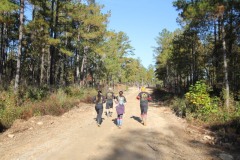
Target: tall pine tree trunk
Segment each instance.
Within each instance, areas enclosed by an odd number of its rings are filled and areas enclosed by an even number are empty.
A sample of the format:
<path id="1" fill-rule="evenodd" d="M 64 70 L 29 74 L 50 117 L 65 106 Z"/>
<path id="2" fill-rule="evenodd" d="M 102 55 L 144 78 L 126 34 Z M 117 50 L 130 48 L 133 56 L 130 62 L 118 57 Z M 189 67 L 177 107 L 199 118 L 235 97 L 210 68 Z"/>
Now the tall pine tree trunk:
<path id="1" fill-rule="evenodd" d="M 215 61 L 216 61 L 217 44 L 217 24 L 215 20 L 214 21 L 214 49 L 212 55 L 212 61 L 213 69 L 212 74 L 209 75 L 212 75 L 211 85 L 213 86 L 216 85 L 216 74 L 217 66 Z"/>
<path id="2" fill-rule="evenodd" d="M 80 82 L 80 48 L 80 47 L 79 48 L 79 49 L 76 49 L 76 61 L 75 65 L 76 69 L 76 76 L 75 81 L 77 84 L 78 86 Z M 78 45 L 79 47 L 80 45 L 80 36 L 78 33 Z"/>
<path id="3" fill-rule="evenodd" d="M 227 55 L 226 48 L 225 33 L 224 24 L 222 21 L 222 37 L 223 53 L 224 69 L 224 74 L 225 90 L 225 104 L 228 110 L 229 106 L 229 91 L 230 93 L 229 88 L 228 73 Z M 223 16 L 222 19 L 223 21 Z"/>
<path id="4" fill-rule="evenodd" d="M 55 79 L 56 65 L 55 67 L 56 63 L 56 53 L 55 53 L 56 51 L 55 46 L 51 45 L 50 48 L 50 85 L 54 85 L 55 83 Z M 56 9 L 55 5 L 56 1 L 54 0 L 52 0 L 51 7 L 51 26 L 50 24 L 51 28 L 50 35 L 51 38 L 55 38 L 56 36 L 56 27 L 55 14 L 56 16 L 55 7 Z"/>
<path id="5" fill-rule="evenodd" d="M 50 79 L 51 75 L 50 77 L 51 73 L 50 74 L 51 69 L 50 71 L 51 65 L 51 54 L 52 53 L 48 52 L 47 59 L 47 72 L 46 70 L 47 74 L 47 84 L 50 85 L 51 79 L 50 81 L 51 77 Z"/>
<path id="6" fill-rule="evenodd" d="M 1 23 L 1 36 L 0 34 L 1 39 L 0 44 L 1 42 L 0 47 L 0 84 L 2 84 L 3 72 L 3 67 L 4 53 L 4 40 L 3 39 L 4 35 L 3 37 L 4 33 L 4 23 Z"/>
<path id="7" fill-rule="evenodd" d="M 61 85 L 66 86 L 67 82 L 67 78 L 65 77 L 67 77 L 66 66 L 66 58 L 67 60 L 66 55 L 63 55 L 63 57 L 61 65 L 61 74 L 60 79 Z"/>
<path id="8" fill-rule="evenodd" d="M 81 68 L 80 73 L 81 77 L 80 84 L 81 88 L 84 84 L 85 78 L 85 74 L 84 70 L 87 58 L 87 55 L 86 57 L 88 48 L 86 45 L 84 48 L 84 54 L 82 60 Z"/>
<path id="9" fill-rule="evenodd" d="M 80 80 L 80 65 L 79 67 L 80 63 L 80 59 L 79 50 L 77 50 L 76 53 L 76 83 L 79 84 Z"/>
<path id="10" fill-rule="evenodd" d="M 40 85 L 42 86 L 44 82 L 44 70 L 45 58 L 44 54 L 45 56 L 45 48 L 44 47 L 42 48 L 41 61 L 40 75 Z"/>
<path id="11" fill-rule="evenodd" d="M 21 63 L 22 47 L 23 30 L 23 25 L 24 25 L 23 21 L 24 13 L 24 0 L 20 0 L 20 14 L 19 21 L 20 19 L 19 30 L 19 40 L 18 49 L 17 62 L 16 75 L 15 80 L 14 91 L 15 95 L 18 91 L 20 78 Z"/>
<path id="12" fill-rule="evenodd" d="M 221 5 L 219 7 L 218 5 L 219 15 L 219 20 L 221 28 L 221 38 L 222 42 L 223 56 L 223 65 L 224 63 L 223 68 L 224 75 L 225 91 L 225 105 L 228 110 L 229 108 L 229 91 L 230 93 L 229 89 L 228 72 L 227 56 L 226 41 L 225 39 L 226 35 L 224 25 L 224 20 L 223 15 L 224 17 L 225 6 Z"/>

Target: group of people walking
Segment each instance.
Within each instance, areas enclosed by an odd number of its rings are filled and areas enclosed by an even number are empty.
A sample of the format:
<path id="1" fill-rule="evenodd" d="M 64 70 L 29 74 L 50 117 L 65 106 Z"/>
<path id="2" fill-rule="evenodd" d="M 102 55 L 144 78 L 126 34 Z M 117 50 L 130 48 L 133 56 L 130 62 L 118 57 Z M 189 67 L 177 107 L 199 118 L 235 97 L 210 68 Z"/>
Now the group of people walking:
<path id="1" fill-rule="evenodd" d="M 125 112 L 125 105 L 127 101 L 125 96 L 123 95 L 123 91 L 120 91 L 118 96 L 115 96 L 112 90 L 112 88 L 109 88 L 108 91 L 105 96 L 101 93 L 103 92 L 99 90 L 96 96 L 94 97 L 95 109 L 97 113 L 96 122 L 97 120 L 97 125 L 100 126 L 102 122 L 102 117 L 104 105 L 105 102 L 106 104 L 106 113 L 107 117 L 112 117 L 113 109 L 113 102 L 115 102 L 117 104 L 116 109 L 117 114 L 116 123 L 120 129 L 123 123 L 123 115 Z M 148 102 L 151 101 L 151 97 L 149 93 L 145 91 L 145 87 L 142 87 L 140 92 L 137 96 L 136 98 L 139 100 L 140 100 L 141 120 L 142 120 L 141 123 L 146 126 L 147 120 Z"/>

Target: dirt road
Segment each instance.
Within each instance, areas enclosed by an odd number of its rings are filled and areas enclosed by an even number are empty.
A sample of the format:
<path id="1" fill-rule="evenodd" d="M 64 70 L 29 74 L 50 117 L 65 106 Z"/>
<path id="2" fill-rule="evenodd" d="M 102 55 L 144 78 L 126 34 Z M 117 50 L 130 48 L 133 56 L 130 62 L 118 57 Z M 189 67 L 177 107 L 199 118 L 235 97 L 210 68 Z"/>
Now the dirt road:
<path id="1" fill-rule="evenodd" d="M 148 120 L 148 126 L 143 126 L 139 121 L 140 112 L 139 103 L 136 99 L 138 92 L 136 88 L 130 88 L 125 95 L 127 99 L 126 112 L 123 121 L 123 127 L 120 129 L 116 127 L 114 120 L 116 113 L 111 117 L 103 116 L 104 120 L 102 126 L 98 127 L 94 119 L 96 115 L 93 105 L 82 105 L 59 117 L 46 116 L 42 117 L 34 117 L 27 121 L 17 121 L 11 129 L 0 135 L 0 159 L 7 160 L 11 159 L 16 160 L 34 159 L 39 160 L 174 160 L 195 160 L 220 159 L 218 157 L 221 152 L 210 147 L 194 137 L 193 133 L 186 131 L 187 123 L 183 120 L 176 117 L 168 108 L 154 104 L 150 104 Z"/>

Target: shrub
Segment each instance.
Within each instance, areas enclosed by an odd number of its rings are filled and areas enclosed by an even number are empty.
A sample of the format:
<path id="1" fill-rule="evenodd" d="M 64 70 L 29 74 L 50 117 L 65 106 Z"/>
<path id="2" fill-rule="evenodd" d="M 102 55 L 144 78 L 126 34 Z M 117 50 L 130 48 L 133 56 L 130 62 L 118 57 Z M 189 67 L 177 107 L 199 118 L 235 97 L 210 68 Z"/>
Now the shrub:
<path id="1" fill-rule="evenodd" d="M 65 88 L 64 87 L 64 91 L 68 96 L 75 97 L 82 97 L 80 96 L 84 95 L 84 90 L 86 90 L 78 86 L 70 86 Z"/>
<path id="2" fill-rule="evenodd" d="M 49 89 L 48 87 L 44 86 L 39 88 L 35 87 L 29 87 L 25 88 L 21 87 L 19 91 L 19 99 L 22 99 L 22 101 L 30 100 L 33 101 L 37 101 L 42 100 L 48 96 L 50 94 Z"/>
<path id="3" fill-rule="evenodd" d="M 55 102 L 57 102 L 60 106 L 64 106 L 62 105 L 66 102 L 67 96 L 67 95 L 64 91 L 63 89 L 58 89 L 56 94 L 54 94 L 55 98 L 56 98 Z"/>
<path id="4" fill-rule="evenodd" d="M 16 106 L 16 102 L 15 97 L 11 92 L 2 92 L 0 96 L 0 122 L 1 126 L 4 126 L 4 128 L 9 128 L 11 126 L 15 119 L 19 118 L 21 114 L 22 110 L 21 108 Z"/>
<path id="5" fill-rule="evenodd" d="M 9 107 L 4 108 L 6 109 L 1 109 L 0 112 L 1 117 L 0 118 L 0 122 L 5 128 L 9 128 L 13 123 L 16 119 L 20 118 L 22 111 L 21 107 L 16 107 L 13 106 Z"/>
<path id="6" fill-rule="evenodd" d="M 196 113 L 195 116 L 200 118 L 205 121 L 207 120 L 209 114 L 218 112 L 218 104 L 220 100 L 217 97 L 211 98 L 208 92 L 209 90 L 209 89 L 206 84 L 202 81 L 199 81 L 195 83 L 197 84 L 191 86 L 189 90 L 190 91 L 185 94 L 185 96 L 187 104 L 187 108 L 190 112 L 191 113 Z"/>
<path id="7" fill-rule="evenodd" d="M 171 106 L 172 110 L 173 109 L 177 116 L 182 117 L 186 117 L 186 104 L 184 99 L 180 98 L 178 98 L 174 97 L 173 104 Z"/>
<path id="8" fill-rule="evenodd" d="M 235 115 L 236 117 L 240 117 L 240 102 L 238 102 L 240 101 L 236 102 L 235 106 L 236 110 Z"/>

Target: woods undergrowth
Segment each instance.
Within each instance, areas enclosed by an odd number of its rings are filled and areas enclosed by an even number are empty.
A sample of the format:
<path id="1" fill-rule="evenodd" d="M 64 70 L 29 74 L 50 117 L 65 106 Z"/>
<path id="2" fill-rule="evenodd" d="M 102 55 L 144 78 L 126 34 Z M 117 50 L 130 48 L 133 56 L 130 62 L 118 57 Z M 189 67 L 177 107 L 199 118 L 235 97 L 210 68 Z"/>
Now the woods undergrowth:
<path id="1" fill-rule="evenodd" d="M 47 87 L 42 87 L 38 88 L 34 87 L 22 87 L 19 91 L 18 95 L 13 94 L 13 89 L 5 90 L 0 93 L 0 131 L 4 131 L 5 129 L 10 128 L 13 123 L 16 119 L 24 119 L 26 120 L 33 116 L 52 115 L 57 116 L 61 115 L 75 106 L 81 102 L 90 103 L 93 95 L 96 94 L 96 90 L 92 88 L 82 88 L 75 86 L 71 86 L 69 87 L 54 89 Z"/>
<path id="2" fill-rule="evenodd" d="M 153 97 L 156 101 L 160 101 L 164 106 L 169 106 L 178 117 L 184 118 L 191 124 L 198 127 L 203 127 L 212 131 L 218 136 L 221 137 L 221 142 L 226 141 L 225 143 L 235 144 L 239 144 L 240 130 L 240 103 L 236 96 L 235 98 L 231 95 L 230 106 L 228 109 L 224 104 L 224 94 L 220 93 L 219 97 L 213 89 L 208 87 L 204 81 L 199 81 L 194 85 L 189 88 L 189 91 L 182 95 L 177 95 L 163 88 L 154 90 Z"/>

